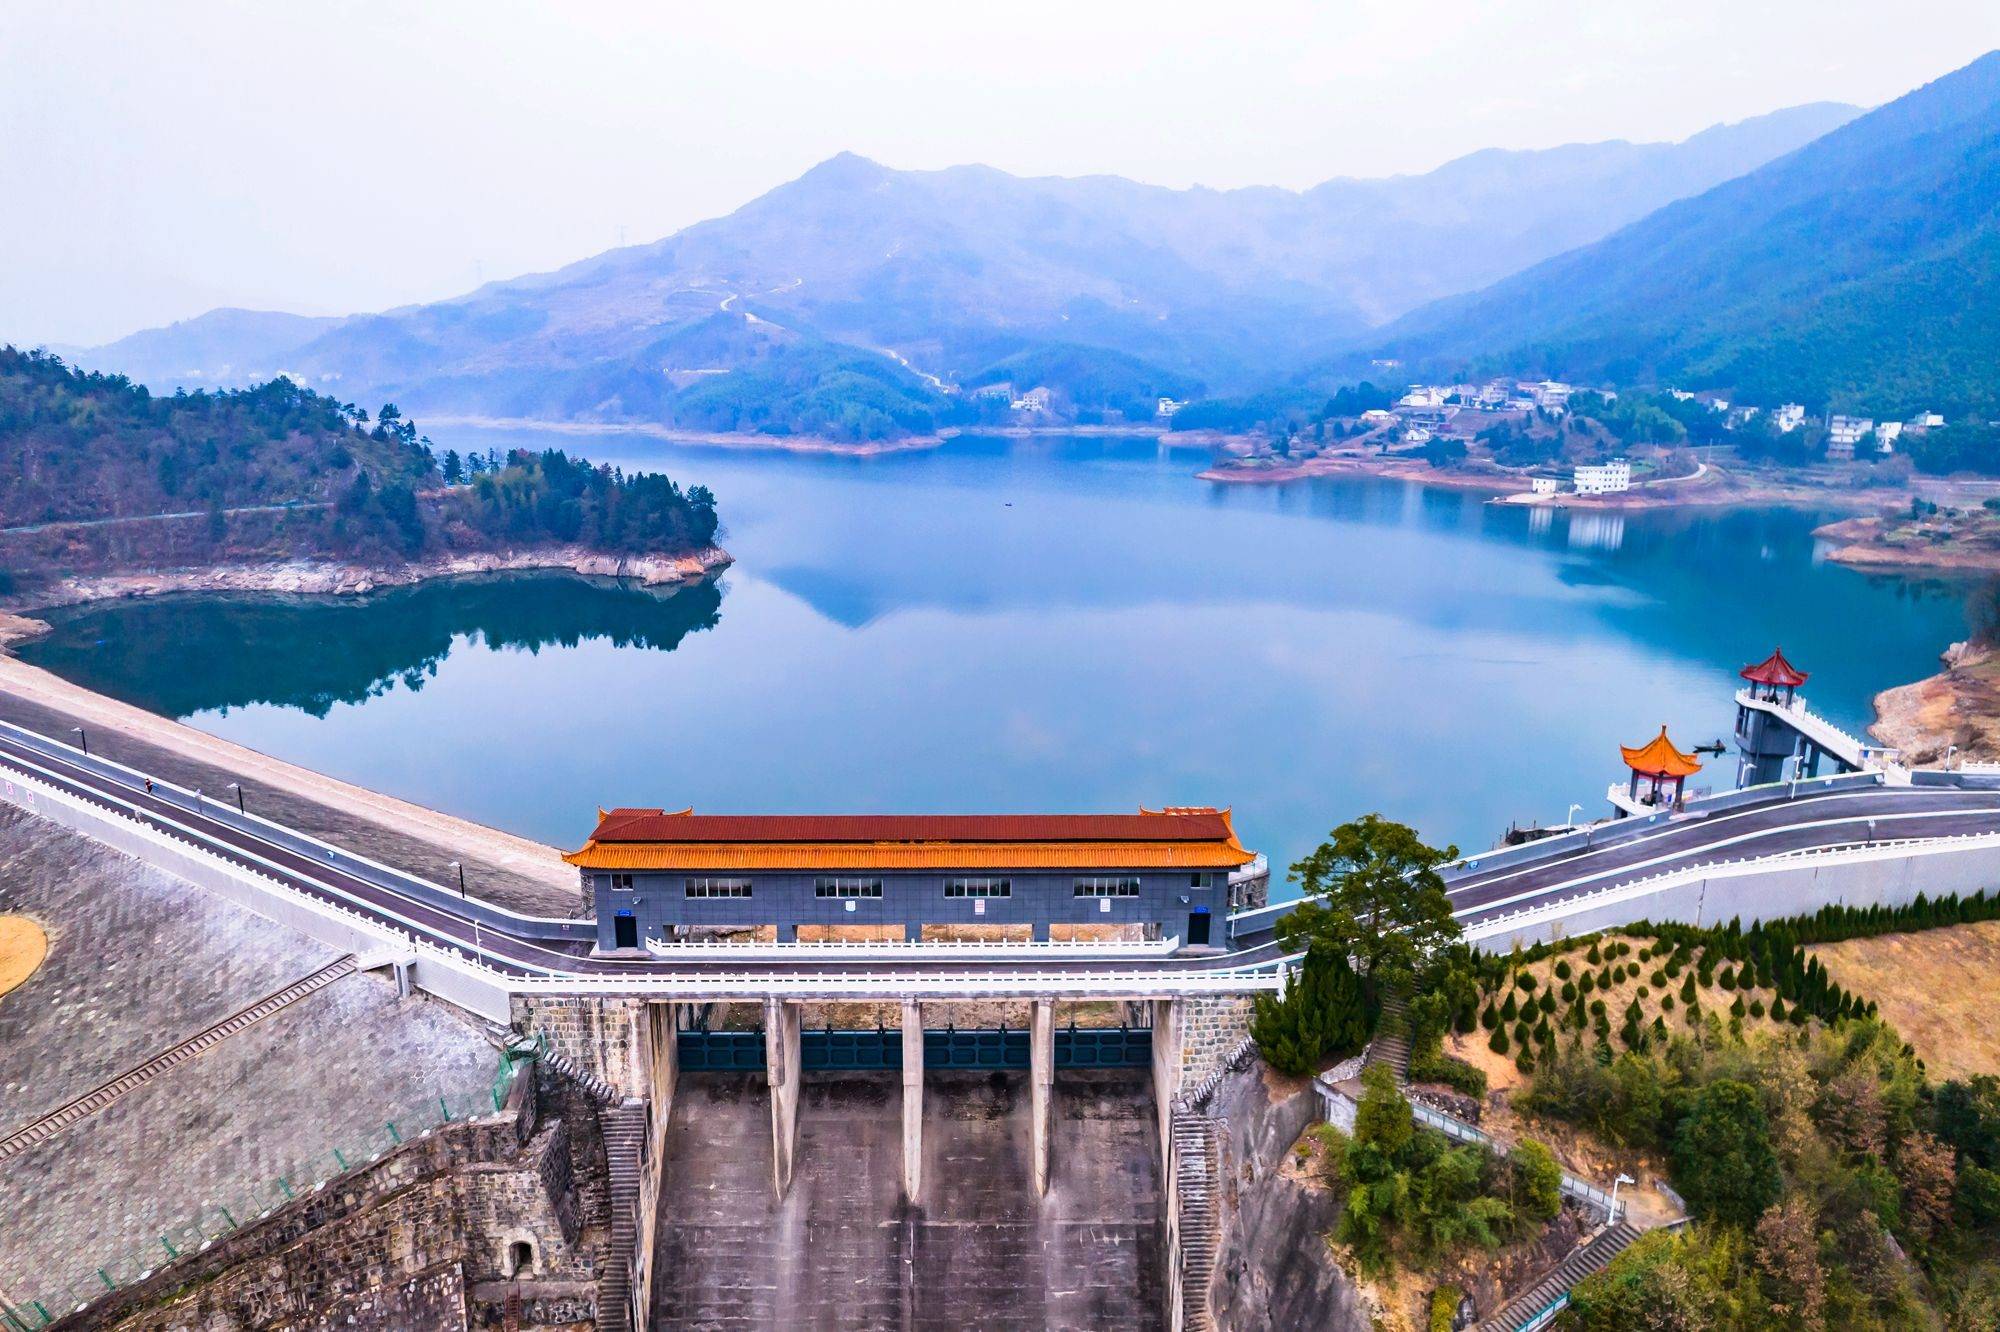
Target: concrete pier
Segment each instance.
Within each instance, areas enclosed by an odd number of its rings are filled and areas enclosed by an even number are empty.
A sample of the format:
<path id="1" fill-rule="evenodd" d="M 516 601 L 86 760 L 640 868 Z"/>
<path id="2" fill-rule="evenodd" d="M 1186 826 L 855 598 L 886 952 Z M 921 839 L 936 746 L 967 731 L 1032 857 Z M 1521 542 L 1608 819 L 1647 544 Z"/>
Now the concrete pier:
<path id="1" fill-rule="evenodd" d="M 920 1004 L 906 1000 L 901 1006 L 902 1104 L 902 1176 L 904 1197 L 908 1205 L 917 1206 L 921 1201 L 923 1177 L 924 1045 Z"/>
<path id="2" fill-rule="evenodd" d="M 800 1050 L 802 1003 L 768 999 L 765 1004 L 766 1072 L 771 1114 L 773 1183 L 776 1196 L 782 1201 L 789 1189 L 794 1170 L 798 1132 L 798 1107 L 801 1083 Z"/>
<path id="3" fill-rule="evenodd" d="M 1035 1193 L 1038 1198 L 1047 1194 L 1050 1175 L 1050 1124 L 1054 1078 L 1053 1001 L 1037 1000 L 1031 1005 L 1030 1032 L 1031 1149 Z"/>

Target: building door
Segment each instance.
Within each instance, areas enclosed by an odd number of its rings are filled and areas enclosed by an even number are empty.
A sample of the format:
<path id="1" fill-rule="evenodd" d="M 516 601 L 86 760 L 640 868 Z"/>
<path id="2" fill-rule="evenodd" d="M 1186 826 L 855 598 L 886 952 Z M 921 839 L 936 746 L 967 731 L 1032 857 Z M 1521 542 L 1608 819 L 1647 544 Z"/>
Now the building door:
<path id="1" fill-rule="evenodd" d="M 1210 943 L 1210 932 L 1211 912 L 1206 908 L 1200 908 L 1191 912 L 1189 916 L 1186 942 L 1187 946 L 1204 946 Z"/>
<path id="2" fill-rule="evenodd" d="M 614 946 L 618 949 L 637 949 L 639 945 L 637 922 L 631 912 L 621 910 L 614 916 Z"/>

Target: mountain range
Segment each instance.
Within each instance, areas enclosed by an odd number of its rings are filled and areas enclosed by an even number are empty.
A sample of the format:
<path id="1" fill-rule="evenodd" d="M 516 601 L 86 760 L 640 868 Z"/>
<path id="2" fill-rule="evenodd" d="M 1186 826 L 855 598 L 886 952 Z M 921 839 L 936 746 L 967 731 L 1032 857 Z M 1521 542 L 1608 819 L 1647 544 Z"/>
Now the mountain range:
<path id="1" fill-rule="evenodd" d="M 1593 381 L 1726 388 L 1751 402 L 1797 401 L 1819 408 L 1896 415 L 1935 407 L 1948 415 L 2000 415 L 2000 53 L 1992 53 L 1745 175 L 1660 209 L 1602 240 L 1527 268 L 1478 292 L 1433 302 L 1367 339 L 1369 357 L 1399 357 L 1414 370 L 1492 370 Z M 1364 363 L 1357 355 L 1324 367 L 1317 377 L 1334 383 Z"/>
<path id="2" fill-rule="evenodd" d="M 1311 189 L 1169 190 L 1112 177 L 1022 178 L 981 166 L 902 172 L 844 153 L 724 217 L 547 273 L 488 285 L 457 299 L 333 319 L 224 309 L 71 356 L 162 389 L 250 383 L 281 371 L 352 401 L 394 400 L 408 412 L 578 420 L 645 420 L 687 428 L 870 437 L 927 429 L 977 410 L 951 387 L 1047 385 L 1078 417 L 1150 414 L 1155 397 L 1241 393 L 1305 373 L 1335 350 L 1367 347 L 1381 324 L 1606 238 L 1670 205 L 1762 168 L 1854 119 L 1854 107 L 1818 103 L 1707 131 L 1677 144 L 1606 143 L 1472 154 L 1423 175 L 1329 181 Z M 1395 334 L 1440 355 L 1458 354 L 1438 327 L 1411 324 Z"/>

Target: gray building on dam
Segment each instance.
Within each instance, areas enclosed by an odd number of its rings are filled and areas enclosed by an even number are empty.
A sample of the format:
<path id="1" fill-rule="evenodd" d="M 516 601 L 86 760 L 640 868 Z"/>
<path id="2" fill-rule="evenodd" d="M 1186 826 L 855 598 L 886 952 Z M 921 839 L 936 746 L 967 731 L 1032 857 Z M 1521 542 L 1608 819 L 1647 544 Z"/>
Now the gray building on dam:
<path id="1" fill-rule="evenodd" d="M 1179 938 L 1184 946 L 1220 945 L 1223 915 L 1234 906 L 1262 903 L 1264 882 L 1241 873 L 1258 858 L 1239 843 L 1228 810 L 1183 808 L 1100 815 L 709 815 L 638 808 L 604 810 L 588 842 L 565 858 L 579 868 L 586 896 L 594 905 L 602 952 L 641 950 L 647 942 L 705 937 L 719 929 L 761 929 L 782 943 L 813 939 L 900 938 L 913 941 L 988 926 L 999 936 L 1032 939 L 1105 936 L 1105 926 L 1127 927 L 1114 933 L 1153 939 Z"/>

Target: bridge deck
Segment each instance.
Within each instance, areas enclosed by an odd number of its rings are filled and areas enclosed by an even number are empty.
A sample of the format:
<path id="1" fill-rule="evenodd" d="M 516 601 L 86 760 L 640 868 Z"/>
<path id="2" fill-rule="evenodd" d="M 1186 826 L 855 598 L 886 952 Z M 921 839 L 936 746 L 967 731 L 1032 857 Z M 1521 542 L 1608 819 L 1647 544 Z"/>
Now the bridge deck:
<path id="1" fill-rule="evenodd" d="M 1255 990 L 1272 987 L 1283 952 L 1273 938 L 1284 904 L 1232 917 L 1232 952 L 1148 956 L 1117 945 L 1054 954 L 1000 944 L 955 956 L 877 949 L 849 958 L 760 947 L 738 956 L 592 957 L 590 923 L 521 916 L 457 894 L 412 875 L 375 865 L 160 782 L 148 790 L 140 774 L 16 728 L 0 728 L 0 765 L 96 806 L 111 810 L 394 930 L 492 968 L 500 982 L 521 991 L 697 993 L 796 993 L 958 994 L 1057 993 L 1111 997 Z M 1951 788 L 1817 783 L 1755 795 L 1632 830 L 1609 827 L 1563 837 L 1537 854 L 1493 853 L 1468 858 L 1446 873 L 1458 918 L 1468 926 L 1533 905 L 1557 904 L 1679 869 L 1892 839 L 1945 837 L 2000 831 L 2000 792 Z"/>

